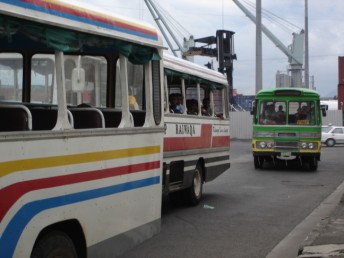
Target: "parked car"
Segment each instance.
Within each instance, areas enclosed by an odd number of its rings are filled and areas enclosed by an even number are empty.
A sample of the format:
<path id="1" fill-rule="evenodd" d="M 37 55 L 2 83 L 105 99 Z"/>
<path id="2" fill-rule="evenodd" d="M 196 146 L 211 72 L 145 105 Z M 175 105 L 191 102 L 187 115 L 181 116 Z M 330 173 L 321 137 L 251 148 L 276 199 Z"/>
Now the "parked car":
<path id="1" fill-rule="evenodd" d="M 321 142 L 325 144 L 329 147 L 332 147 L 337 144 L 344 144 L 344 127 L 342 126 L 323 126 L 322 129 L 322 133 Z"/>

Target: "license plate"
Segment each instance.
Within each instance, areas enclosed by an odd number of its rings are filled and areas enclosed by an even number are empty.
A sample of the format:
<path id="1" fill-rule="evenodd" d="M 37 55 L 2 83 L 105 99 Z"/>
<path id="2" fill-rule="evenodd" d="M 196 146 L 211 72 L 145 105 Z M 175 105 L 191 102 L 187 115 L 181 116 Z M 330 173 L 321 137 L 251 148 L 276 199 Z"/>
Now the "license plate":
<path id="1" fill-rule="evenodd" d="M 291 152 L 282 152 L 281 155 L 283 157 L 290 157 L 291 156 Z"/>

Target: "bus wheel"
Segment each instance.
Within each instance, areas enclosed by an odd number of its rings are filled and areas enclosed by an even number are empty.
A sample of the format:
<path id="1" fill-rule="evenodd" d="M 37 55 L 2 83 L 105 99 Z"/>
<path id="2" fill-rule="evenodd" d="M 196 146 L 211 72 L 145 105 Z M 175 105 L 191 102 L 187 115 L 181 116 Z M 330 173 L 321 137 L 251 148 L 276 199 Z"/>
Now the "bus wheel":
<path id="1" fill-rule="evenodd" d="M 335 140 L 333 139 L 329 139 L 325 142 L 328 147 L 333 147 L 335 144 Z"/>
<path id="2" fill-rule="evenodd" d="M 200 165 L 197 165 L 194 171 L 192 185 L 190 188 L 185 189 L 183 194 L 185 202 L 189 205 L 192 206 L 194 206 L 198 204 L 202 196 L 203 184 L 203 178 L 202 169 Z"/>
<path id="3" fill-rule="evenodd" d="M 77 258 L 78 256 L 73 243 L 71 239 L 68 235 L 61 231 L 56 230 L 48 233 L 39 238 L 34 247 L 30 258 L 54 258 L 58 257 L 69 258 Z"/>
<path id="4" fill-rule="evenodd" d="M 309 162 L 309 170 L 312 171 L 313 171 L 317 170 L 318 166 L 318 161 L 315 159 L 311 159 Z"/>
<path id="5" fill-rule="evenodd" d="M 254 157 L 254 165 L 255 169 L 260 169 L 264 166 L 263 165 L 264 160 L 262 158 L 255 156 Z"/>

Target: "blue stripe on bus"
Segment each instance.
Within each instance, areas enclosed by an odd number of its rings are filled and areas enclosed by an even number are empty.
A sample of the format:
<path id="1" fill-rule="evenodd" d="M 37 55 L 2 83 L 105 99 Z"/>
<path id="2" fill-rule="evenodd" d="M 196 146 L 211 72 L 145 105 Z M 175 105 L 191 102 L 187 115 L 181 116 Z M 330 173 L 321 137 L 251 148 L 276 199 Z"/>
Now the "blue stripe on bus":
<path id="1" fill-rule="evenodd" d="M 1 257 L 7 258 L 8 257 L 12 257 L 18 241 L 23 231 L 32 218 L 42 211 L 58 207 L 86 201 L 93 199 L 107 196 L 131 190 L 145 187 L 158 184 L 160 183 L 160 176 L 148 178 L 107 187 L 76 193 L 45 199 L 34 201 L 26 204 L 21 207 L 8 224 L 0 239 L 0 251 Z"/>
<path id="2" fill-rule="evenodd" d="M 9 3 L 7 4 L 19 6 L 24 8 L 38 11 L 56 16 L 57 16 L 84 23 L 97 26 L 116 31 L 140 37 L 157 41 L 158 37 L 156 36 L 147 34 L 117 26 L 100 22 L 86 18 L 73 15 L 62 12 L 60 12 L 56 10 L 48 9 L 44 7 L 34 5 L 30 3 L 26 3 L 21 1 L 11 0 L 0 0 L 0 2 Z"/>

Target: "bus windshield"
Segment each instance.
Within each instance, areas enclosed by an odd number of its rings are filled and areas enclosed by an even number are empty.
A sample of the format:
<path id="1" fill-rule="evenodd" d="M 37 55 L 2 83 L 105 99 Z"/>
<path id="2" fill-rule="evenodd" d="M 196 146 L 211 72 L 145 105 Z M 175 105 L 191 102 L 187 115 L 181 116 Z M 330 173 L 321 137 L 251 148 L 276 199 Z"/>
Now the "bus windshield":
<path id="1" fill-rule="evenodd" d="M 260 103 L 259 124 L 264 125 L 283 125 L 287 124 L 292 125 L 315 125 L 317 122 L 315 111 L 315 101 L 296 101 L 261 101 Z"/>

